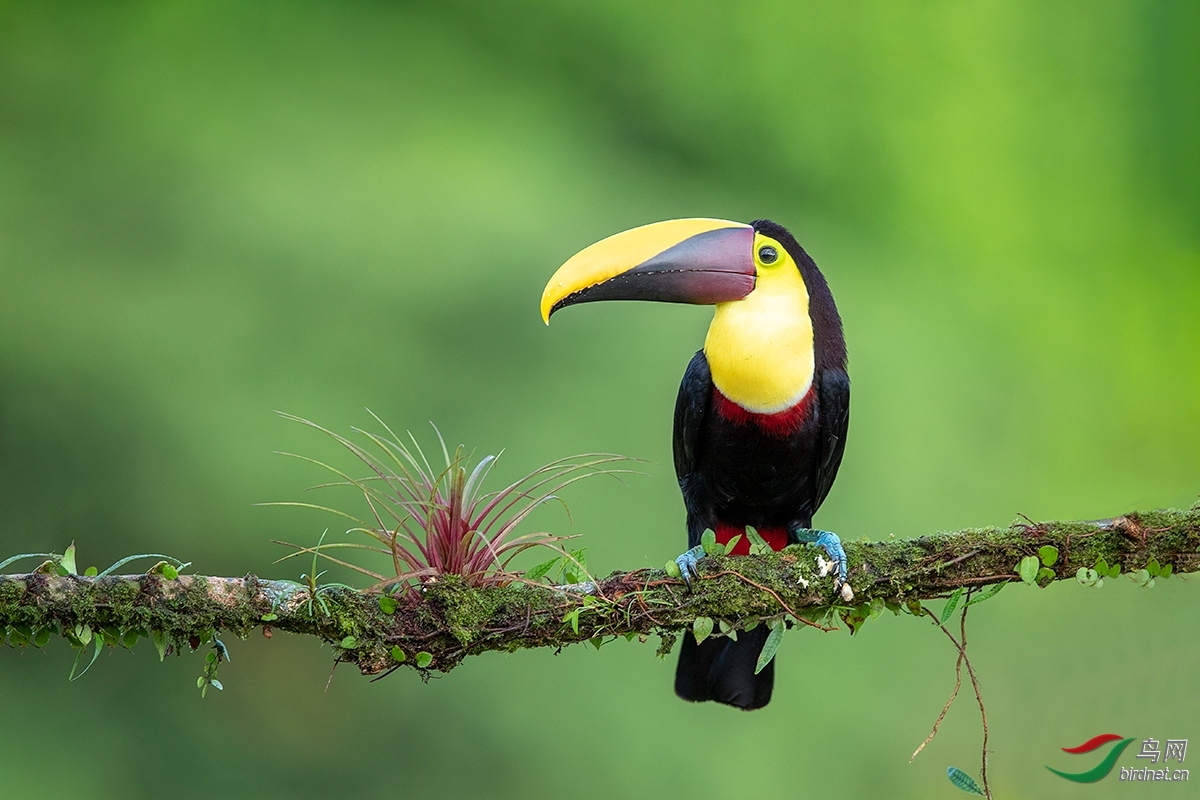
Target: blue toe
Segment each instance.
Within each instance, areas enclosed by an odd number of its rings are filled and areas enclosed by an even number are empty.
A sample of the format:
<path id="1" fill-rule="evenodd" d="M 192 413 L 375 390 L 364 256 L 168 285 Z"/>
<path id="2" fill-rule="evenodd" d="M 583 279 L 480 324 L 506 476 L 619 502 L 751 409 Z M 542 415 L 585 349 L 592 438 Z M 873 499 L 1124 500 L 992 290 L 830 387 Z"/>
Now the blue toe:
<path id="1" fill-rule="evenodd" d="M 846 554 L 839 537 L 832 532 L 813 529 L 799 528 L 793 531 L 800 541 L 814 544 L 824 549 L 832 562 L 836 565 L 837 573 L 836 588 L 840 589 L 845 582 L 847 577 Z"/>
<path id="2" fill-rule="evenodd" d="M 817 531 L 818 535 L 814 543 L 823 548 L 837 567 L 839 579 L 837 583 L 839 587 L 847 580 L 847 557 L 839 537 L 834 533 L 826 531 Z"/>
<path id="3" fill-rule="evenodd" d="M 686 551 L 675 559 L 675 563 L 679 566 L 682 576 L 686 584 L 690 587 L 691 578 L 697 575 L 697 561 L 706 554 L 702 546 L 697 546 Z"/>

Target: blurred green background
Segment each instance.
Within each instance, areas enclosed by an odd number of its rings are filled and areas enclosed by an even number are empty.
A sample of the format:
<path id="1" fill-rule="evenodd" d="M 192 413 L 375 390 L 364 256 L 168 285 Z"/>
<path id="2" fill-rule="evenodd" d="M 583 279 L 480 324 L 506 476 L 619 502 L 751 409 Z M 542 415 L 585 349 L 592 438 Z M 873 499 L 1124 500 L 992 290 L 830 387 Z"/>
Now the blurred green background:
<path id="1" fill-rule="evenodd" d="M 683 512 L 670 463 L 670 418 L 677 383 L 712 314 L 707 308 L 622 304 L 583 306 L 542 327 L 536 308 L 544 280 L 573 252 L 611 232 L 677 216 L 770 217 L 788 225 L 826 271 L 846 323 L 854 388 L 852 425 L 843 472 L 817 522 L 848 537 L 906 536 L 1015 518 L 1098 518 L 1138 508 L 1192 505 L 1200 487 L 1200 12 L 1194 3 L 659 3 L 499 3 L 0 3 L 0 550 L 7 554 L 79 545 L 81 567 L 144 551 L 178 554 L 204 573 L 295 578 L 303 568 L 268 539 L 313 542 L 335 518 L 253 503 L 297 499 L 323 476 L 272 451 L 336 457 L 328 440 L 272 414 L 283 409 L 344 432 L 379 416 L 426 437 L 428 419 L 481 454 L 507 448 L 501 473 L 512 477 L 558 456 L 601 449 L 649 459 L 645 477 L 580 484 L 567 493 L 574 520 L 547 510 L 537 526 L 581 535 L 594 571 L 660 564 L 683 547 Z M 199 656 L 157 661 L 152 646 L 105 654 L 83 680 L 68 684 L 69 648 L 0 652 L 0 769 L 6 796 L 181 797 L 956 797 L 946 765 L 978 775 L 979 717 L 965 692 L 933 744 L 908 764 L 953 685 L 953 650 L 927 623 L 887 617 L 855 636 L 794 633 L 782 645 L 775 701 L 761 713 L 683 704 L 670 691 L 674 663 L 637 644 L 482 656 L 425 686 L 409 671 L 374 684 L 342 668 L 325 690 L 332 654 L 308 639 L 232 640 L 224 692 L 198 697 Z M 1041 592 L 1014 586 L 973 615 L 972 644 L 990 711 L 993 785 L 998 797 L 1185 797 L 1187 786 L 1070 785 L 1045 770 L 1091 767 L 1058 751 L 1100 733 L 1200 740 L 1200 589 L 1174 578 L 1147 592 L 1119 579 L 1094 592 L 1068 582 Z"/>

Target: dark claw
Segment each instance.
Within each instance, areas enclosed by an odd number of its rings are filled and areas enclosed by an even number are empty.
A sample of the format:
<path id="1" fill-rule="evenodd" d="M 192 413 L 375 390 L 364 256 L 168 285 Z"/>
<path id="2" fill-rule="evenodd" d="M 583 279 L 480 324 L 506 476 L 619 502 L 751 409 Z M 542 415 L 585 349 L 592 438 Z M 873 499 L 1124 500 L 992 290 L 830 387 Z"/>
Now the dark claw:
<path id="1" fill-rule="evenodd" d="M 689 589 L 691 588 L 691 578 L 698 575 L 696 567 L 699 558 L 705 557 L 705 552 L 703 546 L 697 546 L 686 551 L 675 559 L 675 563 L 679 566 L 682 576 Z"/>

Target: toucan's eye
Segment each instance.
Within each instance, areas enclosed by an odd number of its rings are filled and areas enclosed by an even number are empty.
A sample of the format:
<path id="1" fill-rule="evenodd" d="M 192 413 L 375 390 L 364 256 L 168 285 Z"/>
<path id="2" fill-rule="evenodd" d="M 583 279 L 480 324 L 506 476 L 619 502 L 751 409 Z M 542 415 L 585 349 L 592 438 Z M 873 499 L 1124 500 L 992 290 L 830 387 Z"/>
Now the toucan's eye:
<path id="1" fill-rule="evenodd" d="M 768 245 L 764 245 L 758 249 L 758 257 L 760 262 L 764 264 L 773 264 L 778 258 L 778 254 L 775 247 Z"/>

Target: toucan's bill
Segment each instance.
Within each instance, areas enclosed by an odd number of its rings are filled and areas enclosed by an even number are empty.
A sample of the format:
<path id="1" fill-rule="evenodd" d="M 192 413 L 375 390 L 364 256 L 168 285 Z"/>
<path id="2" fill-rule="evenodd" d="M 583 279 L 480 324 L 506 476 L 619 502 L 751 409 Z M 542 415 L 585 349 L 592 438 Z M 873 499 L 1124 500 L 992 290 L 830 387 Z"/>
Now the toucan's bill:
<path id="1" fill-rule="evenodd" d="M 556 271 L 544 290 L 541 303 L 542 318 L 547 324 L 554 311 L 573 304 L 603 300 L 640 300 L 700 304 L 712 304 L 743 299 L 755 288 L 756 274 L 754 254 L 755 232 L 751 225 L 719 219 L 691 218 L 653 223 L 616 234 L 592 245 L 573 256 Z"/>

